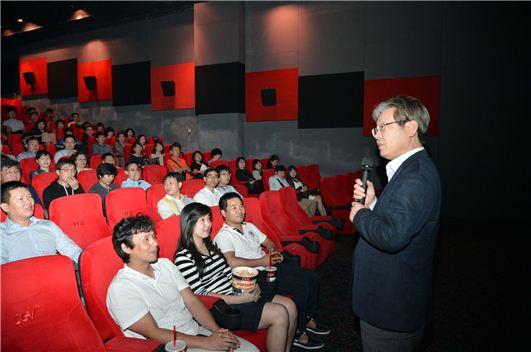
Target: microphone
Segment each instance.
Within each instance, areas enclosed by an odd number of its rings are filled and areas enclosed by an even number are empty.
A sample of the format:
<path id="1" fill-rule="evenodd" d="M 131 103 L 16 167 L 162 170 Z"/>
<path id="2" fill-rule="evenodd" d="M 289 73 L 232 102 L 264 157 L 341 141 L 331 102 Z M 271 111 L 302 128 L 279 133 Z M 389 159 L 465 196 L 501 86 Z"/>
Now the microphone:
<path id="1" fill-rule="evenodd" d="M 361 165 L 363 171 L 362 176 L 362 186 L 364 189 L 366 193 L 367 190 L 367 181 L 369 174 L 372 169 L 374 165 L 374 163 L 372 159 L 368 157 L 364 157 L 362 160 Z M 365 197 L 359 199 L 358 202 L 363 205 L 365 205 Z"/>

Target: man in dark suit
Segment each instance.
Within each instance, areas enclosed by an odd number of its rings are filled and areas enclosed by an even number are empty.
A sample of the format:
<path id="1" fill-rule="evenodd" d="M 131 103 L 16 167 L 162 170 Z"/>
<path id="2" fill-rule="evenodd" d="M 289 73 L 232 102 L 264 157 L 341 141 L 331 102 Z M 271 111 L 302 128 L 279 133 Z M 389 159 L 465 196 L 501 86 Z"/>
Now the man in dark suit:
<path id="1" fill-rule="evenodd" d="M 415 351 L 421 341 L 424 329 L 431 319 L 432 269 L 439 219 L 441 191 L 438 171 L 422 145 L 420 137 L 425 134 L 429 124 L 429 113 L 420 101 L 412 97 L 397 96 L 381 103 L 372 112 L 377 125 L 372 131 L 382 157 L 390 161 L 386 166 L 388 182 L 380 196 L 376 199 L 373 184 L 368 180 L 366 192 L 361 185 L 361 180 L 356 180 L 354 195 L 350 216 L 360 235 L 353 257 L 353 311 L 360 319 L 363 351 Z M 364 206 L 357 201 L 366 196 Z"/>

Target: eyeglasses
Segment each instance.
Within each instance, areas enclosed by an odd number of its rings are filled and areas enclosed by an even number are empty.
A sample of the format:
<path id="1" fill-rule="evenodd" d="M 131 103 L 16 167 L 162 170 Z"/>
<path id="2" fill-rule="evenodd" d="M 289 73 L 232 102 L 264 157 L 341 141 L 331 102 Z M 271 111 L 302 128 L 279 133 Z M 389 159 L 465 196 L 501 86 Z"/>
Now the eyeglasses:
<path id="1" fill-rule="evenodd" d="M 371 130 L 373 136 L 375 139 L 378 133 L 379 132 L 383 133 L 386 126 L 396 123 L 400 123 L 409 121 L 409 119 L 404 119 L 402 120 L 389 122 L 387 123 L 382 123 L 376 127 Z"/>
<path id="2" fill-rule="evenodd" d="M 210 174 L 211 175 L 207 175 L 206 178 L 212 179 L 215 178 L 219 178 L 219 176 L 218 175 L 214 175 Z"/>
<path id="3" fill-rule="evenodd" d="M 75 172 L 75 168 L 63 168 L 59 169 L 60 171 L 67 172 Z"/>

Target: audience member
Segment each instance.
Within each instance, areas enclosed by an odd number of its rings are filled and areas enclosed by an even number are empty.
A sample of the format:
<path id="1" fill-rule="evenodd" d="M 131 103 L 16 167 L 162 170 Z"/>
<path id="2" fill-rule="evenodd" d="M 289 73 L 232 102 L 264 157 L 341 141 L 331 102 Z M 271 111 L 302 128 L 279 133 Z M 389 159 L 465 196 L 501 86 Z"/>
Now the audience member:
<path id="1" fill-rule="evenodd" d="M 270 191 L 277 191 L 284 187 L 291 187 L 286 178 L 287 172 L 285 166 L 281 165 L 277 165 L 275 169 L 275 174 L 269 178 Z M 298 203 L 301 207 L 310 217 L 315 216 L 315 212 L 317 208 L 317 202 L 307 199 L 302 199 L 298 200 Z"/>
<path id="2" fill-rule="evenodd" d="M 218 183 L 219 179 L 219 172 L 214 168 L 209 168 L 205 170 L 204 175 L 205 187 L 198 191 L 193 198 L 195 202 L 199 202 L 208 206 L 214 206 L 218 205 L 220 198 L 222 194 L 218 191 L 216 187 Z"/>
<path id="3" fill-rule="evenodd" d="M 28 258 L 49 255 L 53 255 L 58 253 L 69 257 L 77 263 L 81 250 L 60 228 L 51 221 L 38 219 L 33 216 L 35 203 L 27 185 L 19 181 L 11 181 L 6 183 L 2 184 L 1 197 L 1 208 L 7 215 L 6 221 L 0 224 L 0 232 L 1 236 L 0 247 L 0 264 Z"/>
<path id="4" fill-rule="evenodd" d="M 254 194 L 261 194 L 264 190 L 262 182 L 260 180 L 256 180 L 251 173 L 247 168 L 247 162 L 244 157 L 240 157 L 236 159 L 236 167 L 237 165 L 236 176 L 237 180 L 244 183 L 247 188 L 249 193 Z"/>
<path id="5" fill-rule="evenodd" d="M 135 138 L 135 131 L 131 128 L 127 128 L 125 132 L 126 136 L 127 139 L 131 138 Z"/>
<path id="6" fill-rule="evenodd" d="M 111 153 L 105 153 L 101 155 L 102 163 L 110 164 L 116 166 L 116 160 L 113 154 Z"/>
<path id="7" fill-rule="evenodd" d="M 276 290 L 278 294 L 292 296 L 297 307 L 298 315 L 297 331 L 294 346 L 306 349 L 315 349 L 324 347 L 324 343 L 308 336 L 307 331 L 320 335 L 326 335 L 331 332 L 328 328 L 317 323 L 316 318 L 319 306 L 319 278 L 316 272 L 283 262 L 283 256 L 277 249 L 275 243 L 250 222 L 244 222 L 245 210 L 241 197 L 234 193 L 227 193 L 221 197 L 219 204 L 221 213 L 226 221 L 214 240 L 223 253 L 230 267 L 245 266 L 253 267 L 260 271 L 258 282 L 264 283 L 265 279 L 264 267 L 268 266 L 270 262 L 277 267 L 276 282 Z M 261 246 L 267 249 L 270 254 L 265 254 Z"/>
<path id="8" fill-rule="evenodd" d="M 217 148 L 213 148 L 211 151 L 211 158 L 208 162 L 208 166 L 209 165 L 214 161 L 220 160 L 222 156 L 222 152 L 221 149 Z"/>
<path id="9" fill-rule="evenodd" d="M 256 180 L 262 181 L 262 185 L 263 185 L 262 176 L 263 175 L 262 164 L 260 160 L 259 159 L 255 159 L 252 163 L 252 167 L 253 171 L 252 172 L 252 177 Z"/>
<path id="10" fill-rule="evenodd" d="M 194 200 L 180 193 L 180 189 L 185 178 L 180 173 L 170 172 L 164 177 L 163 181 L 166 194 L 163 198 L 158 201 L 157 206 L 158 212 L 162 219 L 165 219 L 171 216 L 176 216 L 180 215 L 183 208 L 188 204 L 192 203 Z"/>
<path id="11" fill-rule="evenodd" d="M 94 129 L 90 123 L 86 121 L 83 125 L 84 132 L 81 139 L 80 149 L 84 151 L 84 152 L 88 154 L 89 150 L 88 151 L 89 145 L 89 141 L 93 135 L 94 131 Z"/>
<path id="12" fill-rule="evenodd" d="M 29 133 L 29 135 L 34 137 L 38 139 L 40 143 L 41 141 L 42 143 L 42 137 L 44 133 L 47 133 L 45 121 L 42 119 L 38 119 L 34 126 Z"/>
<path id="13" fill-rule="evenodd" d="M 71 158 L 74 162 L 76 169 L 76 173 L 87 170 L 93 170 L 89 167 L 87 167 L 88 161 L 88 156 L 82 151 L 77 151 Z"/>
<path id="14" fill-rule="evenodd" d="M 145 181 L 140 179 L 140 174 L 141 170 L 138 164 L 134 162 L 130 162 L 125 165 L 125 172 L 128 178 L 121 183 L 121 188 L 125 188 L 138 187 L 147 190 L 152 185 Z"/>
<path id="15" fill-rule="evenodd" d="M 259 285 L 251 292 L 243 291 L 239 295 L 235 294 L 231 281 L 232 277 L 231 270 L 226 261 L 223 254 L 210 238 L 212 214 L 209 207 L 199 203 L 193 203 L 184 207 L 181 216 L 181 230 L 178 251 L 176 255 L 175 263 L 195 294 L 221 298 L 232 308 L 241 311 L 241 330 L 247 330 L 255 332 L 258 328 L 267 328 L 267 351 L 290 351 L 292 345 L 296 327 L 297 315 L 296 308 L 292 300 L 284 296 L 276 295 L 272 292 L 261 291 Z"/>
<path id="16" fill-rule="evenodd" d="M 76 140 L 76 144 L 75 148 L 78 148 L 78 143 L 77 139 L 74 134 L 74 132 L 72 128 L 66 127 L 63 131 L 63 136 L 61 136 L 57 142 L 56 147 L 57 150 L 61 150 L 65 148 L 64 144 L 64 140 L 67 136 L 71 136 Z"/>
<path id="17" fill-rule="evenodd" d="M 76 194 L 81 194 L 85 192 L 76 178 L 76 168 L 73 160 L 69 159 L 61 159 L 56 166 L 56 172 L 59 177 L 43 190 L 43 204 L 45 209 L 48 210 L 51 202 L 56 199 L 65 196 L 70 196 Z"/>
<path id="18" fill-rule="evenodd" d="M 11 110 L 7 113 L 8 119 L 2 122 L 2 125 L 8 128 L 8 132 L 13 133 L 21 133 L 23 132 L 25 127 L 23 122 L 17 118 L 15 110 Z"/>
<path id="19" fill-rule="evenodd" d="M 115 134 L 115 132 L 113 128 L 109 126 L 104 129 L 104 134 L 105 138 L 110 138 L 114 136 Z"/>
<path id="20" fill-rule="evenodd" d="M 16 157 L 19 162 L 24 159 L 29 158 L 35 158 L 36 154 L 39 149 L 40 145 L 39 141 L 37 137 L 30 136 L 26 141 L 26 151 L 21 153 Z"/>
<path id="21" fill-rule="evenodd" d="M 169 172 L 177 172 L 183 174 L 187 179 L 191 179 L 191 177 L 188 173 L 191 171 L 186 162 L 180 155 L 182 149 L 180 143 L 176 142 L 170 146 L 170 152 L 171 156 L 166 162 L 166 166 Z"/>
<path id="22" fill-rule="evenodd" d="M 70 121 L 67 126 L 67 127 L 71 128 L 78 127 L 78 128 L 82 126 L 81 121 L 79 113 L 75 112 L 72 112 L 70 116 L 71 116 Z"/>
<path id="23" fill-rule="evenodd" d="M 64 137 L 64 144 L 65 148 L 61 150 L 57 151 L 54 157 L 54 162 L 57 164 L 60 159 L 64 157 L 71 157 L 76 151 L 75 146 L 76 148 L 76 140 L 74 136 L 68 135 Z"/>
<path id="24" fill-rule="evenodd" d="M 103 123 L 102 122 L 98 122 L 97 124 L 96 122 L 96 134 L 99 133 L 100 133 L 104 134 L 105 128 Z"/>
<path id="25" fill-rule="evenodd" d="M 217 172 L 218 170 L 219 178 L 218 183 L 216 189 L 221 195 L 226 194 L 224 193 L 234 192 L 239 194 L 234 187 L 229 184 L 231 176 L 229 167 L 225 165 L 218 165 L 216 168 Z"/>
<path id="26" fill-rule="evenodd" d="M 89 193 L 95 193 L 99 195 L 102 199 L 102 204 L 103 214 L 106 218 L 106 206 L 105 208 L 106 200 L 106 195 L 112 191 L 120 188 L 115 184 L 113 182 L 117 174 L 117 170 L 115 166 L 111 164 L 106 163 L 102 163 L 97 167 L 96 172 L 99 181 L 90 188 Z"/>
<path id="27" fill-rule="evenodd" d="M 149 163 L 150 164 L 155 165 L 159 165 L 163 166 L 164 164 L 164 145 L 161 143 L 157 141 L 158 142 L 155 142 L 153 147 L 153 151 L 150 156 Z"/>
<path id="28" fill-rule="evenodd" d="M 204 172 L 208 167 L 206 163 L 204 163 L 203 158 L 203 154 L 199 151 L 194 151 L 192 155 L 192 162 L 190 166 L 191 174 L 193 178 L 203 178 L 203 174 Z"/>
<path id="29" fill-rule="evenodd" d="M 97 142 L 92 145 L 92 154 L 97 154 L 112 153 L 112 148 L 109 144 L 105 144 L 105 135 L 101 132 L 97 132 L 95 136 L 96 141 Z"/>
<path id="30" fill-rule="evenodd" d="M 132 146 L 132 153 L 129 157 L 129 162 L 134 162 L 141 167 L 145 166 L 148 162 L 147 158 L 144 154 L 143 148 L 141 144 L 137 142 L 134 142 Z"/>
<path id="31" fill-rule="evenodd" d="M 51 159 L 51 155 L 48 151 L 44 150 L 39 150 L 36 154 L 35 159 L 38 165 L 38 169 L 31 172 L 30 175 L 30 185 L 32 181 L 34 176 L 45 172 L 50 172 Z"/>
<path id="32" fill-rule="evenodd" d="M 142 147 L 142 151 L 145 152 L 145 148 L 147 141 L 146 136 L 143 134 L 139 135 L 138 136 L 136 139 L 136 142 L 140 144 Z"/>
<path id="33" fill-rule="evenodd" d="M 21 181 L 22 175 L 19 162 L 10 158 L 6 156 L 2 155 L 1 158 L 1 163 L 0 168 L 1 166 L 0 177 L 0 182 L 3 188 L 3 184 L 11 181 Z M 29 190 L 35 202 L 42 206 L 41 201 L 38 196 L 35 189 L 32 186 L 28 186 L 28 190 Z"/>
<path id="34" fill-rule="evenodd" d="M 107 294 L 107 306 L 112 317 L 127 337 L 150 339 L 165 344 L 175 338 L 173 328 L 177 331 L 176 338 L 185 341 L 189 352 L 197 349 L 216 350 L 232 350 L 237 348 L 241 351 L 258 351 L 255 347 L 246 341 L 239 339 L 228 330 L 220 328 L 209 311 L 199 299 L 190 289 L 188 284 L 175 265 L 167 258 L 158 258 L 158 245 L 155 233 L 155 226 L 147 216 L 138 216 L 123 219 L 114 227 L 113 236 L 114 249 L 124 262 L 124 267 L 120 269 L 110 284 Z"/>
<path id="35" fill-rule="evenodd" d="M 123 150 L 125 145 L 129 143 L 126 140 L 125 135 L 123 132 L 119 132 L 117 135 L 116 141 L 114 147 L 115 154 L 117 159 L 117 165 L 119 166 L 123 166 L 125 165 L 124 152 Z"/>
<path id="36" fill-rule="evenodd" d="M 267 163 L 265 168 L 268 169 L 275 169 L 276 167 L 279 163 L 279 158 L 277 155 L 273 154 L 274 155 L 271 155 Z"/>
<path id="37" fill-rule="evenodd" d="M 303 199 L 307 199 L 310 201 L 316 201 L 316 206 L 318 211 L 321 216 L 326 216 L 327 214 L 326 210 L 324 206 L 323 202 L 318 190 L 309 190 L 306 184 L 302 181 L 298 175 L 298 171 L 294 165 L 290 165 L 287 169 L 287 181 L 290 186 L 295 188 L 297 196 L 297 199 L 300 203 Z"/>

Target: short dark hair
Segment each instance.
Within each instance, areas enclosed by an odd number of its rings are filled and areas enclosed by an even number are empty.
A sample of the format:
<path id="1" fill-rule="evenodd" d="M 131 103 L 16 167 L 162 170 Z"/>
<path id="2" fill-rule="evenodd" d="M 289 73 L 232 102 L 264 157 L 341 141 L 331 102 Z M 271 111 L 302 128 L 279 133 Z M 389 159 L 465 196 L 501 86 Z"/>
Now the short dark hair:
<path id="1" fill-rule="evenodd" d="M 2 183 L 1 196 L 1 203 L 9 203 L 10 197 L 10 192 L 15 189 L 19 188 L 23 188 L 28 189 L 29 187 L 28 185 L 20 181 L 10 181 L 3 184 Z"/>
<path id="2" fill-rule="evenodd" d="M 56 170 L 62 169 L 61 168 L 65 165 L 71 165 L 75 167 L 75 164 L 74 159 L 66 158 L 59 160 L 56 165 Z M 78 154 L 80 154 L 79 152 Z"/>
<path id="3" fill-rule="evenodd" d="M 206 169 L 203 174 L 205 178 L 208 174 L 208 173 L 212 172 L 216 172 L 216 173 L 219 177 L 219 171 L 215 168 L 210 167 Z"/>
<path id="4" fill-rule="evenodd" d="M 51 159 L 51 154 L 46 150 L 40 150 L 36 152 L 35 160 L 37 160 L 41 158 L 42 156 L 46 156 L 46 155 L 50 156 Z"/>
<path id="5" fill-rule="evenodd" d="M 101 159 L 102 161 L 108 156 L 112 156 L 114 160 L 115 158 L 115 157 L 113 153 L 107 152 L 108 153 L 104 153 L 101 155 Z"/>
<path id="6" fill-rule="evenodd" d="M 17 161 L 10 158 L 6 156 L 2 155 L 1 162 L 1 169 L 10 168 L 16 166 L 20 171 L 20 163 Z"/>
<path id="7" fill-rule="evenodd" d="M 116 176 L 117 174 L 117 170 L 115 166 L 111 164 L 107 163 L 103 163 L 99 165 L 98 166 L 96 170 L 97 176 L 100 178 L 106 175 L 111 175 Z"/>
<path id="8" fill-rule="evenodd" d="M 275 172 L 283 171 L 287 171 L 285 166 L 283 165 L 277 165 L 275 168 Z"/>
<path id="9" fill-rule="evenodd" d="M 238 198 L 243 204 L 243 201 L 241 197 L 238 193 L 233 192 L 229 192 L 225 194 L 220 198 L 219 203 L 220 210 L 222 210 L 226 211 L 227 207 L 228 200 L 235 198 Z"/>
<path id="10" fill-rule="evenodd" d="M 221 149 L 217 148 L 213 148 L 211 151 L 211 157 L 212 157 L 216 155 L 222 155 L 222 153 Z"/>
<path id="11" fill-rule="evenodd" d="M 129 162 L 125 164 L 124 169 L 126 171 L 128 171 L 129 166 L 133 165 L 134 164 L 138 166 L 139 167 L 141 167 L 137 164 L 139 163 L 133 162 Z"/>
<path id="12" fill-rule="evenodd" d="M 175 142 L 171 144 L 170 149 L 170 150 L 175 147 L 178 147 L 182 152 L 182 147 L 180 143 L 179 142 Z"/>
<path id="13" fill-rule="evenodd" d="M 125 138 L 125 133 L 121 131 L 119 132 L 118 132 L 116 136 L 119 137 L 117 136 L 123 135 Z"/>
<path id="14" fill-rule="evenodd" d="M 220 175 L 222 171 L 226 171 L 230 173 L 230 169 L 227 165 L 221 164 L 217 166 L 216 169 L 217 170 Z"/>
<path id="15" fill-rule="evenodd" d="M 39 138 L 38 138 L 34 136 L 31 136 L 26 139 L 26 144 L 29 144 L 30 141 L 34 140 L 40 143 Z"/>
<path id="16" fill-rule="evenodd" d="M 105 135 L 101 132 L 97 132 L 95 135 L 95 138 L 98 138 L 99 136 L 103 136 Z"/>
<path id="17" fill-rule="evenodd" d="M 67 133 L 71 133 L 73 136 L 74 132 L 73 129 L 71 127 L 67 127 L 63 129 L 63 133 L 65 137 Z M 63 139 L 64 141 L 64 138 Z"/>
<path id="18" fill-rule="evenodd" d="M 132 237 L 133 235 L 144 232 L 150 232 L 155 230 L 155 227 L 150 218 L 142 214 L 138 214 L 137 216 L 129 217 L 122 219 L 114 226 L 112 240 L 115 251 L 118 255 L 125 263 L 129 263 L 130 255 L 123 251 L 120 244 L 124 243 L 130 249 L 134 249 L 134 243 Z"/>
<path id="19" fill-rule="evenodd" d="M 83 152 L 85 151 L 80 150 L 78 151 L 77 151 L 71 156 L 71 160 L 75 162 L 75 160 L 76 160 L 78 156 L 83 155 L 87 160 L 87 164 L 89 161 L 89 159 L 87 153 Z"/>
<path id="20" fill-rule="evenodd" d="M 74 142 L 76 142 L 76 140 L 74 136 L 72 135 L 65 135 L 63 141 L 64 142 L 66 142 L 67 139 L 73 139 Z"/>
<path id="21" fill-rule="evenodd" d="M 164 176 L 163 180 L 163 184 L 168 178 L 173 178 L 179 182 L 181 182 L 181 183 L 185 181 L 185 175 L 181 174 L 183 173 L 173 172 L 169 172 Z"/>

